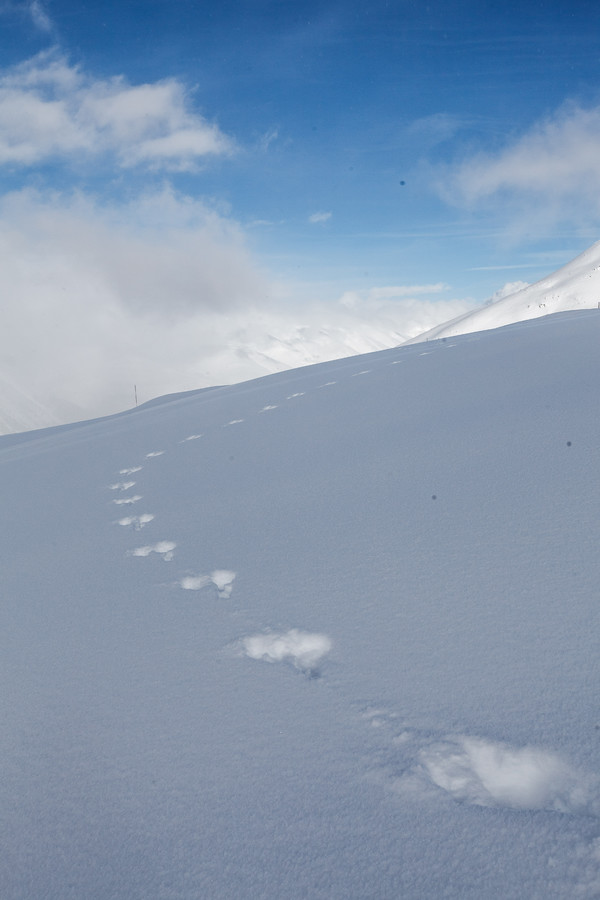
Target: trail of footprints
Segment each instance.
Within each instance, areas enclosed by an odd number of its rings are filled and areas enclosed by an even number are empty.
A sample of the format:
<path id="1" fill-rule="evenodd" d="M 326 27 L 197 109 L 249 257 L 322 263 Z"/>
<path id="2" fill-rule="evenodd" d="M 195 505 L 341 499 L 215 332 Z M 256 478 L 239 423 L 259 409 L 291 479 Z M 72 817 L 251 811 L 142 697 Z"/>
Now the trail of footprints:
<path id="1" fill-rule="evenodd" d="M 274 660 L 273 653 L 282 653 L 281 658 L 291 662 L 294 666 L 314 676 L 316 669 L 312 662 L 317 662 L 312 651 L 306 653 L 303 642 L 310 640 L 304 632 L 291 631 L 287 639 L 281 638 L 271 646 L 271 650 L 260 657 L 270 661 Z M 217 569 L 209 575 L 185 575 L 177 583 L 182 589 L 199 591 L 212 585 L 216 590 L 219 598 L 224 599 L 231 597 L 235 573 L 229 570 Z M 118 494 L 112 501 L 115 506 L 130 507 L 142 500 L 143 496 L 138 493 L 127 493 L 136 486 L 136 481 L 130 476 L 137 475 L 145 468 L 141 463 L 122 467 L 118 473 L 119 479 L 107 487 Z M 160 540 L 156 542 L 129 549 L 127 555 L 133 557 L 149 557 L 154 554 L 168 563 L 175 558 L 176 542 L 169 540 Z M 116 524 L 139 532 L 156 519 L 155 514 L 148 512 L 125 515 L 116 520 Z M 164 455 L 166 451 L 162 449 L 148 451 L 145 455 L 144 461 L 152 460 Z M 277 410 L 279 403 L 268 403 L 256 411 L 258 415 Z M 202 439 L 204 433 L 193 433 L 177 441 L 181 444 Z M 245 423 L 245 418 L 234 418 L 222 424 L 223 429 Z M 293 401 L 305 396 L 306 391 L 297 391 L 285 396 L 285 401 Z M 372 369 L 351 372 L 348 377 L 369 375 Z M 316 389 L 326 388 L 338 384 L 334 379 L 318 385 Z M 255 641 L 252 652 L 248 651 L 247 656 L 257 652 Z M 312 659 L 311 665 L 306 664 L 307 659 Z M 295 646 L 299 640 L 302 647 Z M 385 365 L 396 364 L 397 360 Z"/>
<path id="2" fill-rule="evenodd" d="M 367 727 L 379 729 L 382 759 L 367 774 L 367 778 L 395 794 L 417 794 L 424 799 L 446 797 L 461 803 L 519 811 L 548 810 L 558 813 L 600 817 L 600 779 L 575 769 L 559 756 L 544 749 L 512 746 L 477 736 L 458 734 L 450 735 L 414 725 L 392 710 L 372 706 L 360 711 L 359 718 Z M 268 630 L 241 638 L 233 649 L 238 656 L 271 664 L 285 664 L 311 679 L 320 678 L 323 663 L 334 645 L 327 635 L 292 628 L 281 633 Z M 208 574 L 184 574 L 174 583 L 183 590 L 196 591 L 212 590 L 219 600 L 230 600 L 237 572 L 227 569 L 216 569 Z M 130 507 L 142 500 L 142 494 L 132 492 L 137 482 L 130 477 L 144 471 L 144 465 L 138 464 L 119 469 L 119 479 L 107 487 L 117 495 L 111 500 L 116 507 Z M 142 558 L 157 556 L 168 563 L 175 558 L 176 543 L 167 538 L 126 550 L 127 556 Z M 115 523 L 137 532 L 158 519 L 152 512 L 123 515 Z M 600 860 L 600 837 L 588 848 L 582 848 L 582 852 Z M 146 462 L 161 457 L 166 451 L 161 449 L 145 453 Z M 203 433 L 193 433 L 179 440 L 179 444 L 202 439 Z M 243 424 L 245 418 L 233 418 L 220 427 L 227 428 Z M 258 409 L 257 414 L 275 411 L 279 406 L 273 402 Z M 305 396 L 305 390 L 285 396 L 288 402 Z M 351 372 L 348 377 L 367 376 L 372 370 Z M 316 390 L 335 386 L 334 380 L 317 385 Z M 399 365 L 404 359 L 396 359 L 383 365 Z"/>

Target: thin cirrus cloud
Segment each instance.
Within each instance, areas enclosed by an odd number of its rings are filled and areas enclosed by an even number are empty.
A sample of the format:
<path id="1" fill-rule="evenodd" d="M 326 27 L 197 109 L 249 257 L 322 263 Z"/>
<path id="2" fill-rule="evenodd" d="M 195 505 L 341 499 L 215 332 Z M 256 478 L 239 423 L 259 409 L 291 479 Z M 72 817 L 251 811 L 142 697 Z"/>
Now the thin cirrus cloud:
<path id="1" fill-rule="evenodd" d="M 120 168 L 144 165 L 152 169 L 192 170 L 203 157 L 231 155 L 235 144 L 217 127 L 192 110 L 190 99 L 183 85 L 175 79 L 166 79 L 151 84 L 131 85 L 122 77 L 94 80 L 55 51 L 47 51 L 0 74 L 0 164 L 30 166 L 54 159 L 95 158 L 102 154 L 111 154 Z"/>
<path id="2" fill-rule="evenodd" d="M 332 218 L 332 211 L 319 211 L 309 216 L 308 221 L 312 224 L 324 224 Z"/>
<path id="3" fill-rule="evenodd" d="M 54 31 L 54 25 L 51 19 L 40 0 L 31 0 L 26 5 L 26 10 L 30 17 L 35 27 L 42 32 L 49 34 Z"/>
<path id="4" fill-rule="evenodd" d="M 448 178 L 447 171 L 439 187 L 441 195 L 452 203 L 470 208 L 494 208 L 511 216 L 525 214 L 528 226 L 532 219 L 548 225 L 563 221 L 581 223 L 597 222 L 600 218 L 600 106 L 585 109 L 570 102 L 535 125 L 525 133 L 509 142 L 497 152 L 477 154 L 461 161 Z"/>
<path id="5" fill-rule="evenodd" d="M 46 10 L 41 0 L 4 0 L 0 4 L 0 16 L 5 15 L 24 17 L 33 24 L 36 29 L 46 34 L 50 34 L 54 32 L 55 28 L 52 20 Z"/>

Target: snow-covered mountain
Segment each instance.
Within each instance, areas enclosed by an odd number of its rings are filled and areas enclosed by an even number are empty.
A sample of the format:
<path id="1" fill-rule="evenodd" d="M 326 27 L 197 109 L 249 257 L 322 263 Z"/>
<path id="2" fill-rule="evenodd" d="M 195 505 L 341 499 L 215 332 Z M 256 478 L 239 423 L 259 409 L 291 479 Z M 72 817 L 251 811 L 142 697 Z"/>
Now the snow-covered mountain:
<path id="1" fill-rule="evenodd" d="M 566 265 L 535 283 L 435 327 L 409 340 L 409 344 L 481 331 L 562 311 L 585 309 L 600 309 L 600 240 Z"/>
<path id="2" fill-rule="evenodd" d="M 0 484 L 3 501 L 0 664 L 2 682 L 0 896 L 11 900 L 296 898 L 404 900 L 598 897 L 600 892 L 600 781 L 598 688 L 600 447 L 598 404 L 600 314 L 584 311 L 559 314 L 497 330 L 341 360 L 156 402 L 108 419 L 0 438 Z"/>

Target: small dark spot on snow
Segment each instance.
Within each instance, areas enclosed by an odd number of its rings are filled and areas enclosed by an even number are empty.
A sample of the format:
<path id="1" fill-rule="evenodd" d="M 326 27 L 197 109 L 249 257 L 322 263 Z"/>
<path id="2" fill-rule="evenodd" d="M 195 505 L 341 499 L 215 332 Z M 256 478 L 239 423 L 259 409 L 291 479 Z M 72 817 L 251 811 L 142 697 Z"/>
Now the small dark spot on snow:
<path id="1" fill-rule="evenodd" d="M 401 186 L 405 186 L 406 182 L 403 180 L 402 180 L 399 182 Z"/>
<path id="2" fill-rule="evenodd" d="M 571 441 L 567 441 L 567 446 L 570 446 L 568 447 L 572 446 L 572 442 Z"/>
<path id="3" fill-rule="evenodd" d="M 437 499 L 437 495 L 433 494 L 435 495 L 432 495 L 432 500 L 436 500 Z"/>

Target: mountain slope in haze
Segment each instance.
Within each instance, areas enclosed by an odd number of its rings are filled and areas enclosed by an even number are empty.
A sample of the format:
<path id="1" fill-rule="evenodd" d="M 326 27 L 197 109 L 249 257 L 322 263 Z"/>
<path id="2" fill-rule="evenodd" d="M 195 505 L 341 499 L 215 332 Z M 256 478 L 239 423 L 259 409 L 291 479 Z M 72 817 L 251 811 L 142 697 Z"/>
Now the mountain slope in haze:
<path id="1" fill-rule="evenodd" d="M 16 384 L 14 380 L 0 373 L 0 435 L 34 429 L 38 429 L 60 424 L 62 420 L 55 413 L 46 406 L 42 404 Z"/>
<path id="2" fill-rule="evenodd" d="M 107 419 L 0 439 L 0 486 L 5 514 L 1 532 L 0 675 L 2 681 L 0 895 L 13 900 L 250 898 L 395 899 L 597 898 L 600 889 L 599 622 L 599 315 L 585 311 L 564 313 L 479 334 L 369 354 L 174 398 Z"/>
<path id="3" fill-rule="evenodd" d="M 600 308 L 600 240 L 584 252 L 552 274 L 518 291 L 435 327 L 405 342 L 409 344 L 481 331 L 535 318 L 562 311 Z"/>
<path id="4" fill-rule="evenodd" d="M 257 318 L 233 335 L 224 335 L 221 353 L 215 353 L 207 369 L 197 376 L 196 383 L 237 382 L 307 364 L 383 349 L 402 341 L 404 336 L 398 331 L 390 317 L 389 321 L 361 326 L 350 322 L 343 326 L 313 326 L 291 325 L 284 319 L 280 322 L 262 322 Z M 43 402 L 19 385 L 17 376 L 0 371 L 0 435 L 47 427 L 113 412 L 119 404 L 109 403 L 96 395 L 86 408 L 61 399 L 48 397 Z M 172 373 L 164 372 L 166 384 L 173 377 Z M 276 333 L 270 333 L 278 324 L 282 329 Z M 120 391 L 115 390 L 115 395 L 121 397 Z M 99 402 L 103 408 L 98 412 Z"/>

